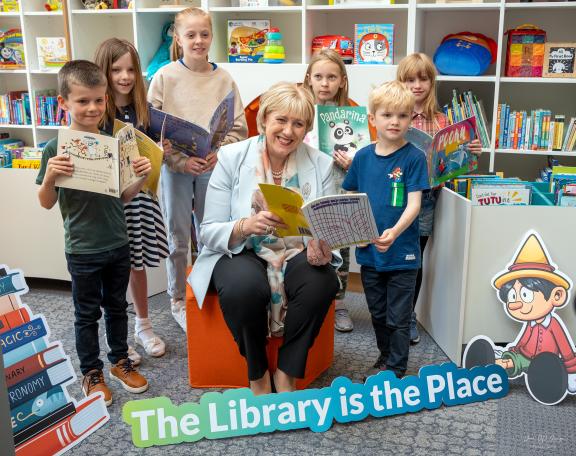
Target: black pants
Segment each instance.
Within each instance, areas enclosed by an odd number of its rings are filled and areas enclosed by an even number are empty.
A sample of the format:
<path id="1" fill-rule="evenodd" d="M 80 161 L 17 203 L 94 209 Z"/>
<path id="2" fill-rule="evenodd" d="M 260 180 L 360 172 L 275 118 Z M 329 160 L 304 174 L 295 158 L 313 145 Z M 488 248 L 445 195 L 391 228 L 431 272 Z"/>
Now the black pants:
<path id="1" fill-rule="evenodd" d="M 103 369 L 103 362 L 99 359 L 100 351 L 98 333 L 98 322 L 102 315 L 101 307 L 104 311 L 104 315 L 107 339 L 110 350 L 108 357 L 109 361 L 114 364 L 123 359 L 127 358 L 127 350 L 128 320 L 126 295 L 130 272 L 129 244 L 122 247 L 101 253 L 91 254 L 66 254 L 68 269 L 72 279 L 72 293 L 75 311 L 75 330 L 76 348 L 80 363 L 81 371 L 84 375 L 92 369 Z"/>
<path id="2" fill-rule="evenodd" d="M 231 258 L 224 256 L 216 263 L 212 277 L 212 282 L 217 291 L 224 318 L 239 348 L 240 352 L 247 360 L 249 380 L 256 380 L 262 377 L 268 369 L 266 350 L 268 327 L 268 307 L 272 296 L 266 272 L 267 263 L 250 250 L 245 250 Z M 287 262 L 284 283 L 288 307 L 285 320 L 283 345 L 279 348 L 278 361 L 278 368 L 290 376 L 300 378 L 304 377 L 308 352 L 319 332 L 327 312 L 339 288 L 336 272 L 331 265 L 317 267 L 309 265 L 305 250 Z"/>
<path id="3" fill-rule="evenodd" d="M 385 358 L 387 368 L 403 376 L 407 368 L 410 342 L 409 328 L 417 270 L 404 270 L 380 272 L 373 268 L 361 265 L 361 277 L 367 302 L 370 312 L 375 333 L 378 349 Z"/>

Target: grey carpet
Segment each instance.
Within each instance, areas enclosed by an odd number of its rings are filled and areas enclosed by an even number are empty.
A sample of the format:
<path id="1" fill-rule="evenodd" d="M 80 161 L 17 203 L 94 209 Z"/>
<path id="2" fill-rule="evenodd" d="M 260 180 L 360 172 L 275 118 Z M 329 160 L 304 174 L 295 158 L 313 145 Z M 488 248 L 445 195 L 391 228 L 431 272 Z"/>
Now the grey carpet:
<path id="1" fill-rule="evenodd" d="M 417 455 L 575 455 L 576 397 L 569 397 L 558 406 L 545 407 L 532 400 L 522 382 L 514 382 L 507 397 L 500 400 L 439 409 L 380 419 L 371 418 L 352 424 L 336 424 L 327 432 L 319 433 L 303 430 L 220 440 L 203 440 L 196 443 L 138 449 L 132 445 L 129 427 L 121 421 L 121 406 L 129 400 L 167 395 L 176 405 L 188 401 L 198 401 L 204 390 L 190 388 L 187 381 L 187 363 L 184 334 L 171 317 L 167 296 L 163 294 L 150 299 L 151 317 L 157 333 L 167 342 L 168 350 L 164 357 L 155 359 L 144 357 L 140 371 L 150 380 L 150 389 L 142 395 L 131 395 L 112 383 L 114 402 L 109 409 L 111 421 L 67 454 L 116 456 L 169 454 L 273 455 L 311 454 L 316 455 L 372 454 Z M 376 359 L 377 351 L 364 295 L 350 292 L 346 299 L 355 324 L 354 332 L 345 334 L 337 333 L 335 339 L 335 360 L 333 366 L 311 386 L 320 387 L 330 384 L 334 377 L 344 375 L 359 383 L 363 373 Z M 74 347 L 73 313 L 70 293 L 66 286 L 54 286 L 54 282 L 31 282 L 31 292 L 22 298 L 37 313 L 44 312 L 50 327 L 52 340 L 61 340 L 79 375 L 78 362 Z M 408 374 L 416 374 L 420 366 L 447 361 L 446 356 L 426 333 L 422 332 L 422 342 L 411 348 Z M 81 397 L 80 380 L 68 389 L 77 400 Z M 133 312 L 130 308 L 130 342 L 133 329 Z"/>

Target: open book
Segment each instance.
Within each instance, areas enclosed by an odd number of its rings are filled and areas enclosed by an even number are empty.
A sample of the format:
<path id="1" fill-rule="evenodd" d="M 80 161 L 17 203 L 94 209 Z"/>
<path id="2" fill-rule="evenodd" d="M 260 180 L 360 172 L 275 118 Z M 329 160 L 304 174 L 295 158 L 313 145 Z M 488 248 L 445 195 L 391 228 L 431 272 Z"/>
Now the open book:
<path id="1" fill-rule="evenodd" d="M 125 189 L 141 179 L 136 176 L 132 164 L 134 160 L 140 156 L 136 139 L 135 129 L 129 124 L 115 133 L 115 137 L 67 129 L 60 129 L 58 135 L 58 155 L 68 155 L 74 166 L 73 176 L 58 176 L 55 183 L 57 187 L 74 189 L 99 193 L 120 198 Z"/>
<path id="2" fill-rule="evenodd" d="M 157 145 L 154 141 L 138 129 L 134 129 L 134 132 L 139 154 L 149 159 L 151 163 L 151 170 L 142 189 L 156 196 L 158 186 L 163 158 L 163 149 Z M 114 120 L 114 135 L 128 125 L 128 124 L 116 119 Z"/>
<path id="3" fill-rule="evenodd" d="M 165 139 L 169 139 L 175 152 L 181 152 L 189 156 L 204 158 L 212 151 L 217 150 L 227 134 L 232 129 L 234 122 L 234 92 L 230 91 L 214 112 L 207 128 L 154 108 L 150 108 L 150 131 L 154 140 L 161 142 Z"/>
<path id="4" fill-rule="evenodd" d="M 477 137 L 476 121 L 475 117 L 470 117 L 447 127 L 439 131 L 432 137 L 420 130 L 411 127 L 404 138 L 420 149 L 425 152 L 427 158 L 430 186 L 434 187 L 455 177 L 475 170 L 478 165 L 476 156 L 468 151 L 467 145 Z"/>
<path id="5" fill-rule="evenodd" d="M 324 196 L 305 203 L 300 194 L 284 187 L 270 184 L 258 184 L 268 205 L 268 210 L 279 216 L 288 227 L 287 229 L 278 229 L 276 234 L 280 237 L 293 236 L 310 236 L 317 239 L 326 241 L 332 250 L 354 245 L 369 243 L 379 235 L 367 195 L 362 193 Z"/>

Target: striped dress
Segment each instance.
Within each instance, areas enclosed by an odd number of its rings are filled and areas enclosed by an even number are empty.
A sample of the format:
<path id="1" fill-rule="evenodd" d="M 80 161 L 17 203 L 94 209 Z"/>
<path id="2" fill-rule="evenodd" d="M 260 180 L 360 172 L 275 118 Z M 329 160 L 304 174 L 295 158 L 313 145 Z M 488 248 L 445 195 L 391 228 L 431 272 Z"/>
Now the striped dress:
<path id="1" fill-rule="evenodd" d="M 158 200 L 154 197 L 144 192 L 139 192 L 131 201 L 124 206 L 124 212 L 126 220 L 130 251 L 131 269 L 141 270 L 145 267 L 158 267 L 161 261 L 169 255 L 166 233 L 161 210 Z M 134 106 L 130 105 L 116 110 L 116 116 L 119 120 L 136 125 L 136 114 Z"/>

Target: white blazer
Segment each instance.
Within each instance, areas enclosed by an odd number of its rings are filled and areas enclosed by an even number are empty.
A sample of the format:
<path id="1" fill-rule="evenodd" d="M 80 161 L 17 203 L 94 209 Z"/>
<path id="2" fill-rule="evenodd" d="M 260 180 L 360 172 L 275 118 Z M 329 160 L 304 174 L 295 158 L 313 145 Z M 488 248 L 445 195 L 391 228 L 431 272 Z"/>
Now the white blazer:
<path id="1" fill-rule="evenodd" d="M 203 244 L 203 248 L 194 265 L 188 281 L 192 288 L 200 308 L 201 308 L 208 289 L 215 264 L 224 255 L 231 256 L 241 252 L 245 246 L 245 241 L 229 250 L 228 243 L 237 219 L 251 216 L 251 206 L 252 194 L 258 187 L 255 172 L 260 155 L 259 137 L 256 136 L 240 142 L 229 144 L 221 148 L 218 154 L 218 162 L 211 176 L 206 195 L 204 217 L 200 229 L 200 239 Z M 332 158 L 303 143 L 296 150 L 296 162 L 299 184 L 304 200 L 308 201 L 323 196 L 335 194 L 332 172 Z M 337 268 L 342 262 L 338 252 L 334 252 L 332 263 Z"/>

